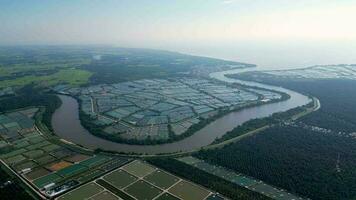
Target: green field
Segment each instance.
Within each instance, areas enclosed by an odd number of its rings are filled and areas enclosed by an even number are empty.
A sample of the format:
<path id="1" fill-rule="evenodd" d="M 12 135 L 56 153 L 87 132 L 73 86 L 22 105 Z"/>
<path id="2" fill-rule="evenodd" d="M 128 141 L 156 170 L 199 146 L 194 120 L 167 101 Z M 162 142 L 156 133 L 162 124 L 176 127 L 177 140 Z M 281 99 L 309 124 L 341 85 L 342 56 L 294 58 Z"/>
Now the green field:
<path id="1" fill-rule="evenodd" d="M 38 135 L 36 136 L 30 137 L 29 140 L 30 143 L 34 144 L 42 142 L 46 141 L 45 140 L 42 136 Z"/>
<path id="2" fill-rule="evenodd" d="M 55 73 L 50 75 L 42 76 L 35 76 L 31 75 L 18 78 L 9 80 L 6 80 L 0 81 L 1 88 L 12 87 L 18 87 L 26 85 L 33 83 L 44 86 L 52 86 L 58 84 L 67 84 L 76 86 L 79 85 L 87 83 L 88 80 L 92 74 L 92 73 L 85 70 L 75 69 L 63 69 Z"/>
<path id="3" fill-rule="evenodd" d="M 44 142 L 36 143 L 38 144 L 29 145 L 25 148 L 28 150 L 32 150 L 40 148 L 47 145 L 51 144 L 51 143 L 47 141 L 42 141 Z"/>
<path id="4" fill-rule="evenodd" d="M 143 178 L 147 181 L 160 188 L 165 189 L 169 188 L 170 187 L 174 184 L 179 181 L 179 178 L 176 177 L 165 172 L 160 170 L 157 170 L 145 177 Z"/>
<path id="5" fill-rule="evenodd" d="M 56 174 L 52 173 L 52 174 L 47 175 L 37 179 L 33 181 L 33 185 L 34 184 L 39 188 L 41 188 L 48 184 L 57 182 L 63 177 L 61 177 Z"/>
<path id="6" fill-rule="evenodd" d="M 132 174 L 138 177 L 143 177 L 155 171 L 155 168 L 151 167 L 151 166 L 140 161 L 136 160 L 124 166 L 123 169 Z"/>
<path id="7" fill-rule="evenodd" d="M 29 151 L 22 154 L 29 158 L 33 159 L 34 158 L 39 157 L 44 154 L 44 151 L 40 150 L 31 150 L 33 151 Z"/>
<path id="8" fill-rule="evenodd" d="M 105 156 L 95 156 L 93 157 L 88 159 L 81 162 L 80 161 L 80 165 L 87 166 L 87 167 L 91 167 L 99 165 L 103 163 L 104 163 L 110 159 L 111 158 L 109 158 Z"/>
<path id="9" fill-rule="evenodd" d="M 107 191 L 104 191 L 90 198 L 90 200 L 119 200 L 119 198 L 113 194 Z"/>
<path id="10" fill-rule="evenodd" d="M 92 183 L 91 181 L 91 183 L 84 185 L 62 196 L 57 199 L 62 200 L 77 200 L 86 199 L 97 194 L 98 194 L 104 190 L 103 188 L 95 183 Z"/>
<path id="11" fill-rule="evenodd" d="M 23 153 L 26 152 L 26 149 L 19 149 L 17 150 L 9 152 L 11 153 L 3 154 L 0 156 L 3 158 L 7 158 L 15 156 Z"/>
<path id="12" fill-rule="evenodd" d="M 141 181 L 138 181 L 123 190 L 134 197 L 139 200 L 148 200 L 152 199 L 160 194 L 162 191 L 155 187 L 151 185 L 144 181 L 140 180 Z"/>
<path id="13" fill-rule="evenodd" d="M 78 69 L 78 67 L 84 64 L 89 64 L 91 61 L 90 55 L 77 54 L 75 50 L 58 48 L 56 55 L 54 55 L 53 49 L 44 47 L 34 48 L 22 47 L 24 48 L 10 49 L 4 48 L 0 49 L 0 88 L 15 87 L 20 87 L 32 83 L 39 85 L 48 86 L 63 83 L 74 85 L 82 84 L 87 82 L 92 73 L 82 69 Z M 26 54 L 32 55 L 30 57 Z"/>
<path id="14" fill-rule="evenodd" d="M 15 164 L 25 160 L 27 159 L 22 155 L 15 155 L 17 156 L 10 157 L 6 159 L 6 162 L 11 164 Z"/>
<path id="15" fill-rule="evenodd" d="M 75 164 L 65 168 L 58 171 L 57 170 L 57 174 L 62 175 L 60 176 L 68 177 L 78 173 L 80 173 L 88 169 L 87 168 L 87 167 L 81 165 Z"/>
<path id="16" fill-rule="evenodd" d="M 36 162 L 41 165 L 51 162 L 55 160 L 55 158 L 49 155 L 46 155 L 42 156 L 38 158 L 35 159 Z"/>
<path id="17" fill-rule="evenodd" d="M 206 198 L 208 196 L 210 192 L 199 186 L 193 184 L 186 181 L 182 181 L 180 182 L 169 189 L 170 190 L 168 191 L 184 200 L 202 200 Z"/>
<path id="18" fill-rule="evenodd" d="M 135 160 L 132 162 L 127 164 L 92 181 L 91 183 L 97 184 L 105 189 L 105 191 L 101 191 L 94 194 L 88 195 L 80 194 L 80 191 L 85 190 L 80 188 L 63 195 L 60 199 L 74 200 L 79 199 L 102 200 L 113 200 L 119 197 L 122 199 L 137 200 L 150 200 L 154 199 L 161 200 L 202 200 L 208 198 L 212 200 L 220 200 L 221 198 L 213 194 L 216 194 L 209 191 L 202 187 L 181 179 L 160 169 L 145 163 L 144 161 L 139 160 Z M 103 173 L 99 170 L 93 171 L 90 170 L 81 176 L 90 176 L 91 172 L 95 173 Z M 140 179 L 137 175 L 143 176 Z"/>
<path id="19" fill-rule="evenodd" d="M 93 179 L 104 173 L 103 171 L 99 170 L 90 170 L 88 171 L 87 171 L 81 174 L 79 178 L 77 179 L 78 181 L 83 183 Z"/>
<path id="20" fill-rule="evenodd" d="M 122 170 L 117 170 L 103 177 L 104 180 L 108 182 L 114 186 L 119 189 L 123 188 L 137 180 L 135 177 Z"/>
<path id="21" fill-rule="evenodd" d="M 50 152 L 60 148 L 60 146 L 54 144 L 50 144 L 46 146 L 45 147 L 44 145 L 42 149 L 47 152 Z"/>

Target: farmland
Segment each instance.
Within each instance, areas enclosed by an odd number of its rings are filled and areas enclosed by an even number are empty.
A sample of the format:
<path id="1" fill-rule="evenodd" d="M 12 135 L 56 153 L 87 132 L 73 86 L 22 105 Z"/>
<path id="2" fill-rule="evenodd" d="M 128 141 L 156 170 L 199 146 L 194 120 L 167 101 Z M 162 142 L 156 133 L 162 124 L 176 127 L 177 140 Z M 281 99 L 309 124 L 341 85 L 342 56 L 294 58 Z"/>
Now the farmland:
<path id="1" fill-rule="evenodd" d="M 85 152 L 77 148 L 68 146 L 41 132 L 36 128 L 35 123 L 34 116 L 39 112 L 39 108 L 30 108 L 11 112 L 7 112 L 0 115 L 0 158 L 4 165 L 10 169 L 18 176 L 35 192 L 43 198 L 74 199 L 84 199 L 88 198 L 93 199 L 152 199 L 157 197 L 159 199 L 193 199 L 187 194 L 194 193 L 194 199 L 204 199 L 209 196 L 214 199 L 217 195 L 209 190 L 173 175 L 154 166 L 139 160 L 131 161 L 133 159 L 114 156 L 110 156 Z"/>
<path id="2" fill-rule="evenodd" d="M 190 78 L 183 78 L 179 79 L 147 79 L 136 81 L 113 84 L 106 84 L 87 87 L 73 88 L 66 85 L 60 85 L 53 88 L 56 92 L 72 95 L 76 97 L 81 102 L 81 110 L 87 120 L 83 124 L 88 127 L 88 123 L 100 128 L 100 131 L 92 131 L 97 135 L 114 141 L 135 143 L 137 141 L 143 143 L 146 141 L 168 141 L 183 137 L 194 132 L 197 128 L 202 126 L 211 118 L 218 115 L 222 112 L 226 112 L 240 108 L 263 101 L 266 102 L 274 100 L 279 100 L 282 98 L 281 94 L 265 90 L 234 87 L 206 79 Z"/>
<path id="3" fill-rule="evenodd" d="M 59 83 L 64 83 L 72 85 L 81 85 L 86 83 L 91 75 L 91 73 L 83 70 L 77 69 L 62 69 L 64 70 L 60 70 L 56 73 L 50 75 L 40 76 L 31 75 L 23 77 L 10 80 L 6 80 L 0 81 L 1 88 L 2 87 L 6 87 L 4 88 L 13 87 L 19 87 L 33 83 L 36 84 L 43 86 L 51 86 L 55 85 Z"/>
<path id="4" fill-rule="evenodd" d="M 92 73 L 78 68 L 76 67 L 90 63 L 92 57 L 88 54 L 81 53 L 76 49 L 56 49 L 49 47 L 4 47 L 0 49 L 0 89 L 9 88 L 20 88 L 29 84 L 35 84 L 41 87 L 47 87 L 55 85 L 59 83 L 64 83 L 72 85 L 81 85 L 87 82 Z"/>
<path id="5" fill-rule="evenodd" d="M 184 200 L 202 200 L 208 198 L 218 198 L 223 199 L 225 198 L 212 192 L 207 189 L 186 180 L 184 180 L 163 170 L 142 161 L 135 160 L 99 178 L 76 189 L 57 198 L 59 200 L 93 199 L 99 198 L 99 196 L 104 199 L 127 199 L 138 200 L 161 199 Z"/>
<path id="6" fill-rule="evenodd" d="M 35 128 L 33 117 L 38 111 L 37 107 L 30 109 L 7 113 L 0 115 L 0 133 L 1 139 L 0 144 L 0 158 L 10 167 L 37 190 L 41 192 L 45 196 L 53 196 L 63 192 L 89 180 L 97 176 L 113 169 L 127 162 L 128 159 L 86 154 L 79 153 L 61 145 L 53 142 Z"/>

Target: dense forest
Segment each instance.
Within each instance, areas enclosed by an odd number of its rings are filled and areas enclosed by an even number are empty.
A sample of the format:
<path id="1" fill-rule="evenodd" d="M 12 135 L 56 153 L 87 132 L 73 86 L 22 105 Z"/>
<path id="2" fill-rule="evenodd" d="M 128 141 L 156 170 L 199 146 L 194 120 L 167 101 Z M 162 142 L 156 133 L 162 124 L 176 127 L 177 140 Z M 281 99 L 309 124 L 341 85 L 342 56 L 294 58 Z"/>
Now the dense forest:
<path id="1" fill-rule="evenodd" d="M 331 134 L 324 134 L 319 132 L 298 127 L 279 125 L 268 129 L 252 137 L 246 138 L 238 143 L 226 146 L 220 150 L 201 151 L 197 156 L 208 161 L 246 174 L 301 195 L 314 199 L 356 199 L 356 140 L 339 135 L 338 131 L 349 133 L 356 132 L 356 82 L 349 80 L 327 80 L 283 81 L 276 79 L 267 81 L 271 84 L 280 85 L 319 98 L 321 105 L 321 109 L 300 119 L 305 124 L 330 129 Z"/>
<path id="2" fill-rule="evenodd" d="M 309 107 L 313 106 L 313 102 L 309 104 L 304 106 L 297 107 L 293 109 L 291 109 L 285 112 L 281 112 L 275 113 L 268 117 L 262 118 L 253 119 L 246 122 L 241 125 L 234 128 L 233 130 L 229 131 L 221 137 L 220 138 L 216 138 L 213 144 L 215 144 L 234 138 L 245 134 L 251 131 L 264 127 L 264 126 L 277 124 L 285 120 L 289 120 L 293 115 L 300 113 L 304 111 Z"/>
<path id="3" fill-rule="evenodd" d="M 256 135 L 243 140 L 236 144 L 230 145 L 218 150 L 202 151 L 196 155 L 209 162 L 223 166 L 259 179 L 271 184 L 285 189 L 291 192 L 314 199 L 352 199 L 356 197 L 356 141 L 350 142 L 350 138 L 342 137 L 336 134 L 325 135 L 309 130 L 305 130 L 298 127 L 284 126 L 275 126 Z M 337 164 L 340 168 L 340 171 L 337 170 Z"/>
<path id="4" fill-rule="evenodd" d="M 303 122 L 307 123 L 307 124 L 321 127 L 337 131 L 346 132 L 356 132 L 356 81 L 354 80 L 335 79 L 329 80 L 310 80 L 298 81 L 275 78 L 267 78 L 265 79 L 259 78 L 259 81 L 274 85 L 282 86 L 305 94 L 309 94 L 318 98 L 322 104 L 321 109 L 303 118 Z M 240 74 L 239 78 L 249 80 L 253 80 L 248 74 L 243 77 Z"/>
<path id="5" fill-rule="evenodd" d="M 308 124 L 317 126 L 337 131 L 348 132 L 356 132 L 356 81 L 348 80 L 322 80 L 318 81 L 314 81 L 298 83 L 293 81 L 289 82 L 282 82 L 283 86 L 302 92 L 310 94 L 317 97 L 320 101 L 322 106 L 319 111 L 305 117 L 303 121 Z"/>
<path id="6" fill-rule="evenodd" d="M 269 198 L 265 196 L 260 194 L 238 186 L 223 179 L 203 171 L 181 162 L 171 158 L 155 158 L 148 161 L 158 167 L 159 167 L 177 175 L 183 178 L 187 179 L 211 189 L 214 191 L 218 192 L 223 195 L 232 199 L 247 200 L 253 199 L 256 200 L 268 200 Z"/>

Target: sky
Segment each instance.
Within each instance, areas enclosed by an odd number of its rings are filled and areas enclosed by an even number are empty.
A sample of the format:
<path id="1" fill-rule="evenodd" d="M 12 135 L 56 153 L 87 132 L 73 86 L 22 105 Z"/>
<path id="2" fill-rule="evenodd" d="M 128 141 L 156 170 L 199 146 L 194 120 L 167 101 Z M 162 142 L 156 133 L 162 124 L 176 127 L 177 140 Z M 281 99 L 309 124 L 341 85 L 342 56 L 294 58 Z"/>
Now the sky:
<path id="1" fill-rule="evenodd" d="M 106 44 L 130 47 L 156 48 L 181 51 L 196 54 L 216 56 L 231 59 L 238 59 L 239 55 L 246 53 L 242 49 L 250 48 L 253 52 L 253 46 L 261 50 L 257 53 L 263 54 L 263 51 L 281 51 L 286 48 L 302 49 L 301 44 L 312 46 L 311 48 L 330 48 L 335 47 L 340 52 L 350 49 L 354 49 L 356 41 L 356 0 L 212 0 L 46 0 L 0 0 L 0 45 L 47 44 Z M 254 59 L 251 53 L 244 60 Z M 355 55 L 353 50 L 351 57 Z M 273 50 L 274 46 L 279 47 Z"/>

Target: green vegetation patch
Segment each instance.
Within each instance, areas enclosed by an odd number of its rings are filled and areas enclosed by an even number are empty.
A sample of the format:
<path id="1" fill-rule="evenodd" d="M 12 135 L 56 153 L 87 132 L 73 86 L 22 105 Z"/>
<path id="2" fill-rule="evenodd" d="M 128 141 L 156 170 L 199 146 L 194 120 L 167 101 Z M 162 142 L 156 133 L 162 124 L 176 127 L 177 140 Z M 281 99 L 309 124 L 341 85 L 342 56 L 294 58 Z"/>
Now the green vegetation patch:
<path id="1" fill-rule="evenodd" d="M 26 134 L 25 138 L 28 139 L 32 138 L 33 137 L 40 136 L 40 134 L 36 131 L 32 132 L 30 132 Z"/>
<path id="2" fill-rule="evenodd" d="M 26 147 L 26 149 L 31 150 L 33 150 L 38 149 L 44 146 L 51 144 L 51 143 L 47 141 L 42 141 L 44 142 L 41 142 L 34 144 L 31 145 Z"/>
<path id="3" fill-rule="evenodd" d="M 68 177 L 73 175 L 76 174 L 80 173 L 88 169 L 87 168 L 87 167 L 77 164 L 75 164 L 65 168 L 58 171 L 57 170 L 57 174 L 58 174 L 64 177 Z"/>
<path id="4" fill-rule="evenodd" d="M 79 182 L 84 183 L 93 179 L 99 176 L 104 173 L 104 171 L 98 170 L 87 170 L 86 172 L 82 173 L 78 179 L 77 179 Z"/>
<path id="5" fill-rule="evenodd" d="M 54 161 L 56 159 L 52 156 L 48 155 L 45 155 L 40 157 L 35 159 L 36 162 L 41 165 Z"/>
<path id="6" fill-rule="evenodd" d="M 52 144 L 42 147 L 43 150 L 47 152 L 50 152 L 55 150 L 61 148 L 60 146 L 53 144 Z"/>
<path id="7" fill-rule="evenodd" d="M 21 155 L 15 155 L 17 156 L 10 157 L 6 159 L 6 163 L 13 164 L 18 163 L 27 159 L 23 156 Z"/>
<path id="8" fill-rule="evenodd" d="M 34 121 L 32 120 L 27 119 L 23 119 L 18 121 L 19 124 L 23 129 L 32 128 L 34 124 Z"/>
<path id="9" fill-rule="evenodd" d="M 90 158 L 90 156 L 81 154 L 76 154 L 72 156 L 65 159 L 67 161 L 74 163 L 80 162 L 89 158 Z"/>
<path id="10" fill-rule="evenodd" d="M 112 185 L 119 189 L 123 188 L 137 180 L 137 178 L 124 171 L 119 169 L 103 177 L 104 180 L 108 182 Z"/>
<path id="11" fill-rule="evenodd" d="M 206 198 L 208 196 L 210 192 L 199 186 L 198 186 L 186 181 L 182 181 L 180 182 L 169 189 L 169 192 L 185 200 L 202 200 Z"/>
<path id="12" fill-rule="evenodd" d="M 91 182 L 76 189 L 70 192 L 69 192 L 58 198 L 60 200 L 73 200 L 86 199 L 95 195 L 98 194 L 104 190 L 102 187 L 95 183 Z"/>
<path id="13" fill-rule="evenodd" d="M 141 181 L 138 181 L 123 190 L 134 197 L 139 200 L 143 200 L 152 199 L 160 194 L 162 191 L 155 187 L 151 185 L 144 181 L 140 180 Z"/>
<path id="14" fill-rule="evenodd" d="M 33 158 L 39 157 L 40 156 L 44 154 L 44 151 L 42 150 L 31 150 L 33 151 L 28 151 L 22 154 L 25 155 L 27 157 L 32 159 Z"/>
<path id="15" fill-rule="evenodd" d="M 58 182 L 58 181 L 62 179 L 63 178 L 58 175 L 54 173 L 51 174 L 47 175 L 34 180 L 33 183 L 34 184 L 39 188 L 41 188 L 49 184 Z"/>
<path id="16" fill-rule="evenodd" d="M 9 123 L 3 124 L 4 127 L 8 129 L 11 128 L 16 127 L 20 127 L 18 123 L 16 122 L 11 122 Z"/>
<path id="17" fill-rule="evenodd" d="M 53 152 L 51 152 L 51 156 L 52 155 L 58 159 L 64 158 L 65 157 L 70 156 L 74 153 L 66 149 L 62 148 L 60 149 Z"/>
<path id="18" fill-rule="evenodd" d="M 12 151 L 9 153 L 1 155 L 2 158 L 7 158 L 15 156 L 23 153 L 27 151 L 27 150 L 23 148 L 21 149 L 17 149 L 19 150 Z"/>
<path id="19" fill-rule="evenodd" d="M 7 87 L 12 87 L 29 85 L 30 84 L 35 83 L 36 85 L 51 86 L 61 83 L 63 84 L 64 83 L 72 85 L 79 85 L 87 83 L 88 80 L 92 74 L 92 73 L 85 70 L 77 69 L 63 69 L 55 73 L 50 75 L 44 76 L 40 76 L 30 75 L 13 79 L 0 81 L 0 84 L 2 88 Z"/>
<path id="20" fill-rule="evenodd" d="M 155 168 L 154 168 L 149 165 L 137 160 L 134 161 L 124 166 L 123 169 L 132 174 L 138 177 L 143 177 L 155 171 Z"/>
<path id="21" fill-rule="evenodd" d="M 25 140 L 20 140 L 22 141 L 18 141 L 14 142 L 14 147 L 17 149 L 23 148 L 29 145 L 29 142 Z"/>
<path id="22" fill-rule="evenodd" d="M 94 156 L 94 157 L 87 159 L 81 162 L 80 161 L 80 165 L 86 166 L 89 167 L 93 167 L 104 163 L 108 161 L 109 159 L 110 161 L 110 158 L 105 156 Z"/>
<path id="23" fill-rule="evenodd" d="M 165 172 L 161 170 L 157 170 L 155 171 L 144 178 L 145 180 L 158 187 L 163 189 L 167 189 L 168 188 L 180 180 L 176 177 Z"/>
<path id="24" fill-rule="evenodd" d="M 38 135 L 39 136 L 30 137 L 29 140 L 30 143 L 34 144 L 42 142 L 46 141 L 45 140 L 42 136 Z"/>

